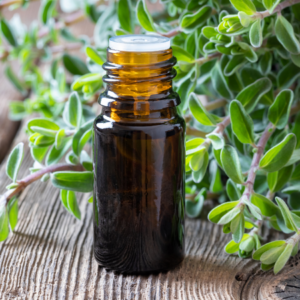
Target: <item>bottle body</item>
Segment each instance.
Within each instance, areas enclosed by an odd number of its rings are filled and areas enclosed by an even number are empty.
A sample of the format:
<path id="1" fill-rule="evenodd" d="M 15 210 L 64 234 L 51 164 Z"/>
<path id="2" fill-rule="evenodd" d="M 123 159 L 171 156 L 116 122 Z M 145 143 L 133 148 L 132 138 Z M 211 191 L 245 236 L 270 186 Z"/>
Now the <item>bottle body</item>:
<path id="1" fill-rule="evenodd" d="M 176 106 L 157 108 L 158 102 L 162 105 L 163 101 L 155 100 L 149 105 L 144 96 L 140 102 L 129 97 L 122 101 L 116 100 L 112 102 L 117 108 L 103 106 L 102 114 L 95 119 L 93 138 L 94 146 L 94 251 L 95 257 L 98 263 L 105 268 L 127 273 L 145 273 L 168 270 L 176 266 L 184 259 L 184 210 L 185 150 L 184 146 L 185 136 L 185 121 L 178 115 Z M 112 97 L 106 91 L 100 98 L 100 103 L 108 103 L 107 99 Z M 169 94 L 169 102 L 176 101 Z M 132 101 L 132 109 L 127 105 Z"/>

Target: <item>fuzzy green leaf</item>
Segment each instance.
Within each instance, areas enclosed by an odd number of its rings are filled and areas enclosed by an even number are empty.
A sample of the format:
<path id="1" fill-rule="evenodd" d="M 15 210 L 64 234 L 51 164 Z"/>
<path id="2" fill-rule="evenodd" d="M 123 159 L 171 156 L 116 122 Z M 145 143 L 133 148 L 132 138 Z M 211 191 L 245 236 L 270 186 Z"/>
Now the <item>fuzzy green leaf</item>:
<path id="1" fill-rule="evenodd" d="M 146 31 L 153 32 L 155 31 L 153 20 L 147 8 L 146 4 L 144 0 L 139 0 L 137 4 L 136 11 L 138 20 L 141 25 Z"/>
<path id="2" fill-rule="evenodd" d="M 257 250 L 254 253 L 252 257 L 255 260 L 260 260 L 261 256 L 267 251 L 273 248 L 279 247 L 285 244 L 286 242 L 283 240 L 278 240 L 266 244 L 262 246 Z"/>
<path id="3" fill-rule="evenodd" d="M 89 58 L 94 62 L 97 63 L 97 64 L 102 66 L 104 62 L 102 58 L 97 51 L 93 48 L 89 46 L 87 47 L 86 48 L 86 53 Z"/>
<path id="4" fill-rule="evenodd" d="M 9 234 L 9 217 L 5 204 L 1 204 L 0 211 L 0 242 L 6 240 Z"/>
<path id="5" fill-rule="evenodd" d="M 284 201 L 278 197 L 275 198 L 275 199 L 281 211 L 286 227 L 293 231 L 298 232 L 298 229 L 292 216 L 290 211 L 288 207 Z"/>
<path id="6" fill-rule="evenodd" d="M 74 192 L 72 191 L 68 191 L 67 194 L 67 202 L 69 211 L 78 219 L 80 220 L 81 218 L 81 213 L 78 205 L 76 196 Z"/>
<path id="7" fill-rule="evenodd" d="M 286 50 L 293 54 L 299 54 L 300 52 L 300 45 L 295 35 L 293 26 L 281 15 L 279 17 L 278 15 L 275 25 L 275 30 L 276 36 L 277 38 Z"/>
<path id="8" fill-rule="evenodd" d="M 269 78 L 261 78 L 246 87 L 237 95 L 236 99 L 240 101 L 244 107 L 247 112 L 249 113 L 254 109 L 261 98 L 271 89 L 272 85 L 272 84 Z"/>
<path id="9" fill-rule="evenodd" d="M 259 167 L 264 170 L 268 172 L 274 172 L 279 170 L 284 167 L 291 157 L 295 148 L 296 144 L 296 138 L 294 134 L 288 134 L 283 141 L 278 144 L 272 148 L 264 155 L 259 164 Z"/>
<path id="10" fill-rule="evenodd" d="M 291 107 L 294 97 L 294 93 L 290 90 L 284 90 L 279 93 L 274 102 L 269 109 L 268 116 L 269 121 L 273 123 L 278 129 L 283 129 L 286 125 L 288 121 L 289 116 Z"/>
<path id="11" fill-rule="evenodd" d="M 289 259 L 291 255 L 293 250 L 293 246 L 292 244 L 288 244 L 285 248 L 284 250 L 277 260 L 274 266 L 274 274 L 276 275 L 279 271 L 283 269 L 284 265 L 285 266 Z"/>
<path id="12" fill-rule="evenodd" d="M 10 226 L 12 231 L 14 230 L 18 222 L 18 211 L 19 213 L 18 204 L 18 199 L 15 197 L 9 201 L 7 209 L 8 210 L 9 220 Z"/>
<path id="13" fill-rule="evenodd" d="M 184 31 L 192 31 L 199 27 L 200 26 L 210 17 L 212 9 L 210 6 L 202 6 L 199 10 L 194 13 L 188 13 L 184 14 L 184 15 L 180 22 L 180 27 L 183 28 Z"/>
<path id="14" fill-rule="evenodd" d="M 245 13 L 249 15 L 253 15 L 256 11 L 256 10 L 255 6 L 251 0 L 230 0 L 230 1 L 235 8 L 239 11 L 245 12 Z"/>
<path id="15" fill-rule="evenodd" d="M 1 23 L 1 30 L 3 35 L 8 42 L 11 46 L 16 47 L 18 46 L 18 42 L 15 36 L 14 32 L 11 27 L 9 23 L 4 19 L 2 19 L 0 25 Z"/>
<path id="16" fill-rule="evenodd" d="M 212 126 L 216 125 L 216 122 L 212 115 L 206 111 L 206 110 L 197 97 L 196 94 L 192 93 L 191 92 L 189 99 L 189 105 L 191 112 L 197 121 L 203 125 L 208 126 Z"/>
<path id="17" fill-rule="evenodd" d="M 216 223 L 218 223 L 221 218 L 229 211 L 233 209 L 239 202 L 240 201 L 234 201 L 230 202 L 227 202 L 220 205 L 216 207 L 209 213 L 208 218 L 211 222 Z"/>
<path id="18" fill-rule="evenodd" d="M 125 30 L 130 33 L 133 33 L 133 25 L 132 10 L 131 1 L 129 0 L 120 0 L 118 3 L 118 9 L 117 14 L 118 12 L 118 17 L 121 27 Z"/>
<path id="19" fill-rule="evenodd" d="M 72 75 L 84 75 L 88 73 L 89 73 L 89 71 L 85 63 L 79 58 L 66 53 L 63 56 L 62 60 L 65 67 Z"/>
<path id="20" fill-rule="evenodd" d="M 235 135 L 236 135 L 240 142 L 247 144 L 253 144 L 254 142 L 254 137 L 253 122 L 251 118 L 247 113 L 242 105 L 239 101 L 235 100 L 231 102 L 230 107 L 230 116 L 232 124 L 232 129 Z"/>
<path id="21" fill-rule="evenodd" d="M 256 48 L 261 47 L 263 39 L 262 29 L 261 25 L 261 21 L 260 19 L 256 21 L 251 25 L 251 26 L 249 34 L 250 40 L 251 45 Z"/>
<path id="22" fill-rule="evenodd" d="M 274 8 L 280 3 L 280 0 L 263 0 L 262 2 L 265 8 L 271 13 L 273 13 Z"/>
<path id="23" fill-rule="evenodd" d="M 62 172 L 56 172 L 52 174 L 51 175 L 52 184 L 56 187 L 62 189 L 63 189 L 85 193 L 90 192 L 93 190 L 93 185 L 94 181 L 93 174 L 92 172 L 75 172 L 66 171 Z"/>
<path id="24" fill-rule="evenodd" d="M 251 203 L 259 208 L 263 216 L 272 217 L 270 216 L 276 215 L 279 211 L 279 209 L 277 205 L 270 200 L 261 194 L 253 193 L 251 196 Z"/>
<path id="25" fill-rule="evenodd" d="M 74 154 L 76 154 L 78 157 L 85 145 L 91 137 L 92 136 L 92 132 L 93 120 L 91 120 L 82 125 L 82 126 L 75 134 L 73 138 L 72 147 Z"/>
<path id="26" fill-rule="evenodd" d="M 79 128 L 81 123 L 82 117 L 82 104 L 78 95 L 75 91 L 69 98 L 69 100 L 65 106 L 65 108 L 63 114 L 64 121 L 69 125 L 75 127 Z"/>
<path id="27" fill-rule="evenodd" d="M 223 168 L 226 174 L 236 183 L 240 184 L 244 183 L 241 167 L 238 155 L 236 151 L 232 146 L 228 145 L 227 145 L 222 149 L 221 154 L 221 159 Z"/>
<path id="28" fill-rule="evenodd" d="M 23 143 L 19 143 L 18 145 L 14 147 L 9 156 L 8 159 L 6 167 L 6 174 L 14 181 L 12 182 L 16 182 L 17 177 L 19 169 L 21 165 L 24 155 L 24 145 Z"/>

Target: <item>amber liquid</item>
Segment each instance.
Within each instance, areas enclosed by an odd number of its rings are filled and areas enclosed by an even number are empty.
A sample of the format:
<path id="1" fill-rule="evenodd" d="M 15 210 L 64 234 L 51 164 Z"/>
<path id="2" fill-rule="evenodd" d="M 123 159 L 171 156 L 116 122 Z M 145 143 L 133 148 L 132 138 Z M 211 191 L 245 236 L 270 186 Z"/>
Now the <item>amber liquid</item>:
<path id="1" fill-rule="evenodd" d="M 176 266 L 184 259 L 184 161 L 185 157 L 184 140 L 185 125 L 184 121 L 178 114 L 176 108 L 172 103 L 177 102 L 171 89 L 169 78 L 160 84 L 152 85 L 151 78 L 141 79 L 122 77 L 122 73 L 126 73 L 128 66 L 117 66 L 118 70 L 111 71 L 111 65 L 107 66 L 109 76 L 105 79 L 108 84 L 108 91 L 100 97 L 100 103 L 105 103 L 102 114 L 96 118 L 94 125 L 94 171 L 95 175 L 94 192 L 94 252 L 97 262 L 105 268 L 127 273 L 145 273 L 168 270 Z M 161 64 L 165 61 L 157 62 L 154 57 L 154 77 L 164 77 L 172 71 L 170 65 L 162 70 Z M 110 106 L 106 104 L 113 94 L 117 96 Z M 142 66 L 151 69 L 152 62 L 146 64 L 143 59 Z M 109 81 L 113 79 L 118 78 L 119 83 Z M 115 89 L 119 89 L 118 94 L 111 92 Z M 117 59 L 113 55 L 111 59 L 114 63 Z M 170 107 L 164 107 L 168 99 Z M 141 94 L 142 85 L 146 95 Z M 117 52 L 120 56 L 129 54 Z M 157 89 L 162 89 L 158 96 Z M 137 94 L 132 96 L 125 93 Z M 111 105 L 118 105 L 117 109 Z M 157 109 L 160 104 L 163 108 Z M 134 84 L 128 85 L 133 80 Z"/>

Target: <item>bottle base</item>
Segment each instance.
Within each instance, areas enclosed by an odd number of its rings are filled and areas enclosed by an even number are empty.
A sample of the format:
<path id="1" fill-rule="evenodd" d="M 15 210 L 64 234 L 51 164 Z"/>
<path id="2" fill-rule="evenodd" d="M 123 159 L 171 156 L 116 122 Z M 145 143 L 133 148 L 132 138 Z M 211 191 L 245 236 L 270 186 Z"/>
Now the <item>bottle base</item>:
<path id="1" fill-rule="evenodd" d="M 94 254 L 94 258 L 98 265 L 108 271 L 112 271 L 118 274 L 127 275 L 148 275 L 152 274 L 165 273 L 174 269 L 179 266 L 180 266 L 184 259 L 184 257 L 183 257 L 168 268 L 143 270 L 122 269 L 111 267 L 102 263 L 98 260 L 97 259 L 95 255 Z"/>

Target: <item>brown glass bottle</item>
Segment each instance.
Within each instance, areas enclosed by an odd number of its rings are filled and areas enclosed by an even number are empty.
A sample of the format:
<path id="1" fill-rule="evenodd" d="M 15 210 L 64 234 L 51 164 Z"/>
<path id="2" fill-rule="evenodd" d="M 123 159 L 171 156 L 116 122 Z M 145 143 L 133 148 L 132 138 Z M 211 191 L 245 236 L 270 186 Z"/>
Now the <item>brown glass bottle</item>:
<path id="1" fill-rule="evenodd" d="M 94 220 L 94 252 L 97 262 L 105 268 L 127 273 L 145 273 L 168 270 L 179 264 L 184 258 L 184 199 L 185 121 L 178 115 L 176 106 L 180 103 L 179 97 L 172 89 L 172 79 L 176 73 L 172 68 L 176 62 L 171 49 L 148 52 L 133 52 L 113 50 L 109 48 L 107 52 L 108 62 L 102 67 L 108 72 L 103 81 L 107 83 L 107 90 L 99 97 L 99 102 L 102 107 L 102 113 L 96 119 L 94 125 Z"/>

